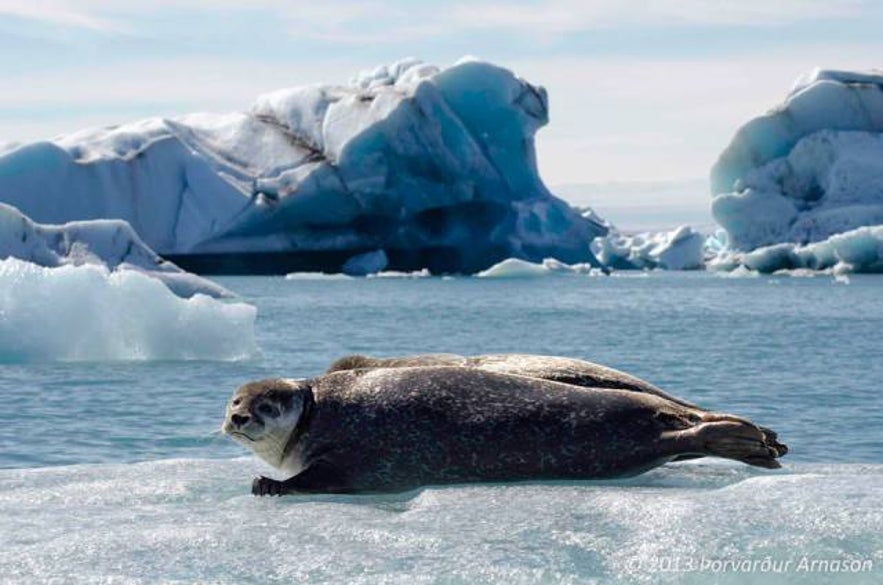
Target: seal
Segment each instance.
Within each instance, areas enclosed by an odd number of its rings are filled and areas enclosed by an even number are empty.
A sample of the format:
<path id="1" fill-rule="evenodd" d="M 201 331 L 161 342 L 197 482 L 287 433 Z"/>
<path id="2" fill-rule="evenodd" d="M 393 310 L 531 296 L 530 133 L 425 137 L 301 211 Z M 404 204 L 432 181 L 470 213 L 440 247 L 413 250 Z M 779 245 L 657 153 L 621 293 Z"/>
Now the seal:
<path id="1" fill-rule="evenodd" d="M 652 394 L 618 389 L 593 389 L 547 380 L 484 370 L 473 366 L 425 366 L 344 369 L 307 380 L 271 379 L 248 383 L 237 389 L 227 407 L 223 431 L 255 452 L 261 459 L 291 476 L 283 481 L 258 476 L 251 485 L 253 494 L 398 492 L 429 485 L 477 482 L 615 478 L 638 474 L 687 454 L 719 456 L 766 468 L 777 468 L 784 448 L 752 423 L 731 415 L 708 413 Z"/>
<path id="2" fill-rule="evenodd" d="M 599 389 L 608 388 L 651 394 L 693 408 L 698 408 L 694 404 L 673 396 L 650 383 L 634 376 L 596 363 L 572 358 L 525 354 L 494 354 L 469 357 L 453 354 L 429 354 L 388 358 L 375 358 L 358 354 L 346 356 L 335 361 L 325 372 L 330 373 L 345 370 L 426 366 L 456 366 L 477 368 L 485 370 L 559 382 L 576 386 Z"/>
<path id="3" fill-rule="evenodd" d="M 456 354 L 439 353 L 387 358 L 378 358 L 357 354 L 346 356 L 336 360 L 325 373 L 347 370 L 427 366 L 453 366 L 477 368 L 484 370 L 558 382 L 584 388 L 601 389 L 613 389 L 650 394 L 709 415 L 715 414 L 690 402 L 672 395 L 652 384 L 637 377 L 612 368 L 584 360 L 564 357 L 526 354 L 493 354 L 468 357 Z M 777 441 L 777 434 L 769 428 L 758 427 L 771 443 Z M 685 454 L 674 458 L 678 461 L 703 457 L 698 454 Z M 776 443 L 783 452 L 787 452 L 787 446 Z M 748 424 L 753 424 L 744 419 L 738 419 Z M 724 415 L 732 419 L 737 418 L 732 415 Z"/>

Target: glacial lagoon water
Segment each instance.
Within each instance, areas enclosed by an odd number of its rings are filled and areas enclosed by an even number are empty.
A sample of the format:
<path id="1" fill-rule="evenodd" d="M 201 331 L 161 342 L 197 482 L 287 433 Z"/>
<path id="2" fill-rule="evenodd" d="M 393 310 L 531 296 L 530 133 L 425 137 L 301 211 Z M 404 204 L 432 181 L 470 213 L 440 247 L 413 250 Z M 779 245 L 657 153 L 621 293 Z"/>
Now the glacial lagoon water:
<path id="1" fill-rule="evenodd" d="M 0 368 L 3 423 L 0 427 L 0 562 L 2 582 L 166 583 L 171 582 L 264 583 L 268 582 L 431 583 L 754 582 L 879 583 L 883 577 L 883 341 L 883 277 L 851 276 L 847 284 L 828 277 L 725 278 L 705 273 L 624 273 L 610 277 L 573 275 L 532 279 L 340 279 L 220 278 L 219 282 L 256 306 L 259 355 L 241 361 L 25 362 L 6 359 Z M 791 449 L 782 471 L 768 472 L 728 462 L 704 460 L 673 464 L 625 481 L 434 487 L 390 496 L 312 496 L 257 500 L 248 494 L 251 476 L 270 470 L 217 433 L 227 396 L 244 380 L 272 376 L 300 377 L 317 374 L 334 358 L 353 351 L 367 354 L 530 352 L 586 358 L 634 373 L 705 407 L 737 413 L 776 429 Z"/>

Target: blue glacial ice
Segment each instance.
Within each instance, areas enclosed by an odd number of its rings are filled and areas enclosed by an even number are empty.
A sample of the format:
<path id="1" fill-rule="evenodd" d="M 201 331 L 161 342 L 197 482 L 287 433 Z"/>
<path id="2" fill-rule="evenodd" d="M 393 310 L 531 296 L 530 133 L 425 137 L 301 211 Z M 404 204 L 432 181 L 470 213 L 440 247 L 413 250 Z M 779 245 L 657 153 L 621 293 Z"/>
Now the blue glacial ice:
<path id="1" fill-rule="evenodd" d="M 534 133 L 549 121 L 546 91 L 491 63 L 465 59 L 444 70 L 410 58 L 360 75 L 347 85 L 316 85 L 281 90 L 259 96 L 246 112 L 154 118 L 107 128 L 90 129 L 46 141 L 7 147 L 0 154 L 0 201 L 12 204 L 37 222 L 52 223 L 109 218 L 126 220 L 149 247 L 189 269 L 224 272 L 351 271 L 356 274 L 385 269 L 411 271 L 427 268 L 435 272 L 476 272 L 510 256 L 535 261 L 551 256 L 568 263 L 595 262 L 587 243 L 605 232 L 604 227 L 584 218 L 550 193 L 537 173 Z"/>
<path id="2" fill-rule="evenodd" d="M 233 360 L 249 358 L 257 353 L 254 329 L 257 309 L 247 304 L 222 301 L 200 293 L 186 299 L 175 295 L 163 282 L 137 270 L 109 271 L 102 263 L 64 264 L 54 267 L 42 266 L 16 258 L 0 259 L 0 362 L 142 360 Z"/>
<path id="3" fill-rule="evenodd" d="M 76 221 L 60 225 L 49 225 L 37 224 L 13 207 L 0 203 L 0 259 L 13 257 L 46 267 L 69 265 L 77 266 L 87 264 L 104 266 L 111 271 L 134 271 L 146 274 L 163 282 L 176 294 L 183 297 L 190 297 L 196 294 L 205 294 L 217 298 L 234 296 L 229 291 L 211 281 L 183 271 L 172 263 L 161 258 L 142 241 L 127 222 L 120 220 L 100 220 Z"/>
<path id="4" fill-rule="evenodd" d="M 839 263 L 852 271 L 880 271 L 879 252 L 879 231 L 859 229 L 883 224 L 883 74 L 817 70 L 798 82 L 781 105 L 744 125 L 720 157 L 711 172 L 712 210 L 715 218 L 726 231 L 728 249 L 735 252 L 747 252 L 761 248 L 765 250 L 750 260 L 767 271 L 795 266 L 831 267 Z"/>

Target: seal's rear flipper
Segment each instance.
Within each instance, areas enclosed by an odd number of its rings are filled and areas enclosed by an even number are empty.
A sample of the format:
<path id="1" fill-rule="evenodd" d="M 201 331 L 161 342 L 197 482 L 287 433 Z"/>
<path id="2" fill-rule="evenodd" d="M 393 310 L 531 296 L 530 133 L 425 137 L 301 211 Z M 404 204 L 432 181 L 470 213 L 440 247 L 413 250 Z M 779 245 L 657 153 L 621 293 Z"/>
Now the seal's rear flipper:
<path id="1" fill-rule="evenodd" d="M 747 464 L 772 469 L 780 468 L 781 464 L 776 459 L 787 453 L 787 447 L 777 441 L 775 433 L 758 427 L 742 419 L 720 415 L 707 415 L 701 422 L 692 428 L 671 433 L 670 437 L 680 453 L 687 452 L 738 460 Z"/>

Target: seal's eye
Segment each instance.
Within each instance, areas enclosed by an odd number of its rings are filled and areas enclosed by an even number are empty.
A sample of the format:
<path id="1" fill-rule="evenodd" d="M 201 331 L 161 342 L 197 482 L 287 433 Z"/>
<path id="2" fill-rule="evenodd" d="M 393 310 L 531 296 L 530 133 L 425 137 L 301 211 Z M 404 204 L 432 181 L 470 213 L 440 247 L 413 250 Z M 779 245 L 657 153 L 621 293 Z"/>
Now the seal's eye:
<path id="1" fill-rule="evenodd" d="M 237 398 L 232 401 L 232 405 L 235 406 L 236 406 L 241 403 L 241 398 Z"/>
<path id="2" fill-rule="evenodd" d="M 267 416 L 275 417 L 277 414 L 275 407 L 268 403 L 262 403 L 257 409 L 260 414 Z"/>

